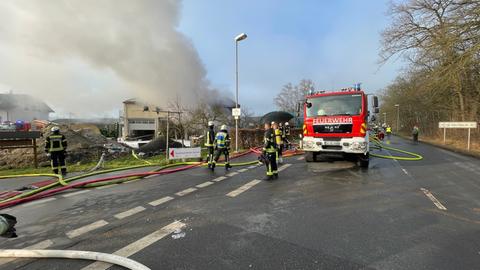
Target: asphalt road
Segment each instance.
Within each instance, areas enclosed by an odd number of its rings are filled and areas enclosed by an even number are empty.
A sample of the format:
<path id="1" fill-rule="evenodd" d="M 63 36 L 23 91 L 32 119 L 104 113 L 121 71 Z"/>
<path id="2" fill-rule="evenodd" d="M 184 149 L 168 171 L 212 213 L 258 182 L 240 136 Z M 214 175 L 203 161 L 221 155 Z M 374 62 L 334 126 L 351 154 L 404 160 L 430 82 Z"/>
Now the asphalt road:
<path id="1" fill-rule="evenodd" d="M 50 249 L 84 250 L 123 254 L 130 249 L 129 257 L 154 269 L 480 269 L 480 161 L 427 145 L 414 145 L 402 139 L 392 137 L 391 146 L 418 153 L 425 157 L 420 161 L 401 161 L 373 158 L 367 171 L 358 168 L 347 162 L 329 162 L 307 163 L 298 156 L 285 159 L 279 179 L 272 181 L 260 181 L 266 172 L 262 166 L 235 168 L 229 172 L 219 167 L 214 174 L 202 167 L 169 175 L 157 176 L 130 183 L 86 191 L 63 193 L 51 198 L 12 208 L 6 211 L 19 219 L 18 230 L 21 237 L 11 240 L 2 240 L 0 248 L 30 248 L 35 244 Z M 93 262 L 70 260 L 17 260 L 9 262 L 0 259 L 0 269 L 123 269 L 96 264 L 87 268 Z"/>

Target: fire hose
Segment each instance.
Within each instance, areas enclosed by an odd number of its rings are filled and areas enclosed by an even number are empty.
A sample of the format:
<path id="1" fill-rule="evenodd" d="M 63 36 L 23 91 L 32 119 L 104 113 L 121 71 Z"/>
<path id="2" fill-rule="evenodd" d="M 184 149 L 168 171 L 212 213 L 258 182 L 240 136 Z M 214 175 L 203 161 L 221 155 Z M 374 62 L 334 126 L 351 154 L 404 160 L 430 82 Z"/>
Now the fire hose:
<path id="1" fill-rule="evenodd" d="M 100 261 L 124 267 L 128 269 L 135 270 L 149 270 L 151 269 L 137 262 L 127 258 L 118 255 L 110 254 L 88 251 L 66 250 L 35 250 L 13 249 L 5 249 L 0 251 L 0 258 L 51 258 L 74 259 L 89 260 L 96 261 Z"/>
<path id="2" fill-rule="evenodd" d="M 383 150 L 383 149 L 392 151 L 404 154 L 409 156 L 402 156 L 384 155 L 376 153 L 370 153 L 370 156 L 381 158 L 398 160 L 411 161 L 416 161 L 421 160 L 424 158 L 422 156 L 416 153 L 411 152 L 396 148 L 388 146 L 382 143 L 378 138 L 374 137 L 372 137 L 369 141 L 375 144 L 370 146 L 371 148 L 379 150 Z"/>

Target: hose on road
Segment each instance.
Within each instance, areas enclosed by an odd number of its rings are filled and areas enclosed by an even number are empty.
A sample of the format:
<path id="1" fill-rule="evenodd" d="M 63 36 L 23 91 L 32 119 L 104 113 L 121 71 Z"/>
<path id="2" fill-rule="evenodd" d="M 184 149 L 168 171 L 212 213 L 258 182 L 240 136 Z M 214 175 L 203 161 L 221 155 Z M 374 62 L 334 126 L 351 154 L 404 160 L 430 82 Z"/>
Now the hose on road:
<path id="1" fill-rule="evenodd" d="M 75 259 L 87 260 L 96 261 L 100 261 L 124 267 L 125 268 L 133 270 L 151 270 L 148 267 L 135 261 L 118 255 L 96 252 L 88 251 L 66 250 L 36 250 L 14 249 L 4 249 L 0 251 L 0 258 L 50 258 Z"/>
<path id="2" fill-rule="evenodd" d="M 371 146 L 370 147 L 374 149 L 381 150 L 383 149 L 404 154 L 409 156 L 402 156 L 384 155 L 370 152 L 370 156 L 381 158 L 398 160 L 411 161 L 416 161 L 421 160 L 424 158 L 422 156 L 416 153 L 411 152 L 396 148 L 388 146 L 382 143 L 378 138 L 374 137 L 369 140 L 375 144 Z"/>

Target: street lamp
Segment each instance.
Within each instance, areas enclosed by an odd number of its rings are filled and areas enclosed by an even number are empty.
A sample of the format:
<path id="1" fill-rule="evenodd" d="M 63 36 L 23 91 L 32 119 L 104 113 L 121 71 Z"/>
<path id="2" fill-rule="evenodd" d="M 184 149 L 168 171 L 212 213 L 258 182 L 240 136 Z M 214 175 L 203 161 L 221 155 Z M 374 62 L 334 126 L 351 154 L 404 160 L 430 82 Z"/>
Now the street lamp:
<path id="1" fill-rule="evenodd" d="M 400 104 L 396 104 L 393 106 L 397 107 L 397 131 L 395 132 L 399 133 L 399 110 Z"/>
<path id="2" fill-rule="evenodd" d="M 239 86 L 238 79 L 238 43 L 243 40 L 247 38 L 247 35 L 244 33 L 242 33 L 235 37 L 235 53 L 236 63 L 235 61 L 236 67 L 236 101 L 235 108 L 238 109 L 238 90 Z M 235 116 L 235 152 L 238 152 L 238 120 L 239 116 Z"/>
<path id="3" fill-rule="evenodd" d="M 387 113 L 385 112 L 383 112 L 384 118 L 384 123 L 386 126 L 387 122 Z"/>

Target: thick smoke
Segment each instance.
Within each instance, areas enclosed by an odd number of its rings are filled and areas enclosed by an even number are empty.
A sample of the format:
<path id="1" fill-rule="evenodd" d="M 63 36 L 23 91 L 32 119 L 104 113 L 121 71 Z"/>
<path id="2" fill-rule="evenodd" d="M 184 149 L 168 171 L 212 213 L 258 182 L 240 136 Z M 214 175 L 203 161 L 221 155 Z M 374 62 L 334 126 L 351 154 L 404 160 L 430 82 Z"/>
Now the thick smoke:
<path id="1" fill-rule="evenodd" d="M 79 115 L 99 115 L 120 108 L 122 100 L 135 97 L 155 104 L 164 105 L 173 100 L 179 100 L 185 105 L 191 105 L 209 93 L 205 70 L 196 51 L 189 40 L 175 29 L 178 25 L 181 5 L 177 0 L 78 0 L 72 1 L 2 0 L 0 4 L 0 85 L 7 86 L 15 92 L 28 93 L 39 97 L 58 111 L 77 113 Z"/>

